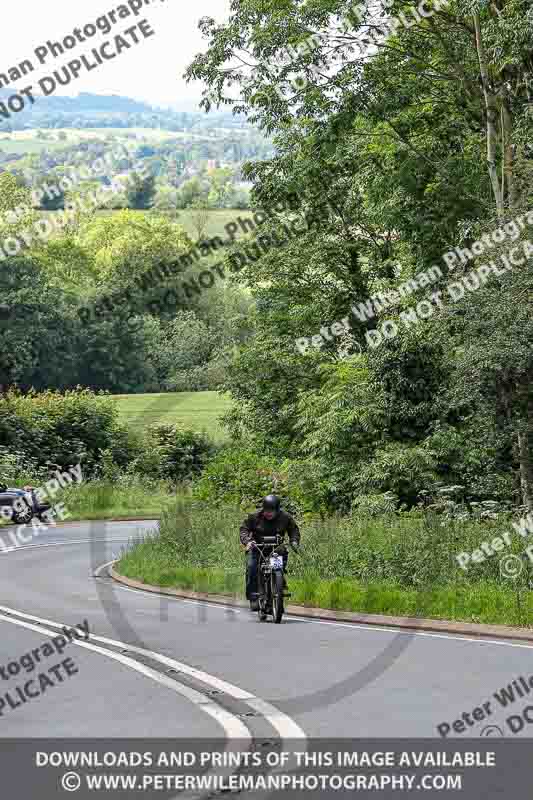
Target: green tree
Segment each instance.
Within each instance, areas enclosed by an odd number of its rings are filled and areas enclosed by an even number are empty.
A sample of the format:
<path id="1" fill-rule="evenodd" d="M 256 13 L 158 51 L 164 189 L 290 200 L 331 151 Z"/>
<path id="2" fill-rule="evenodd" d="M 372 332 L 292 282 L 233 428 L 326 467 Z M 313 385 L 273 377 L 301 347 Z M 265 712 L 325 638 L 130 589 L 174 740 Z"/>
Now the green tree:
<path id="1" fill-rule="evenodd" d="M 47 283 L 40 268 L 34 259 L 19 257 L 4 263 L 0 271 L 0 385 L 5 390 L 15 383 L 24 389 L 34 387 L 39 389 L 51 385 L 60 388 L 69 385 L 73 375 L 73 365 L 75 358 L 73 351 L 73 323 L 69 318 L 68 310 L 59 292 Z"/>
<path id="2" fill-rule="evenodd" d="M 210 187 L 208 197 L 208 203 L 211 208 L 220 208 L 231 207 L 230 201 L 233 194 L 233 172 L 230 168 L 212 170 L 209 174 Z"/>
<path id="3" fill-rule="evenodd" d="M 79 244 L 93 262 L 98 276 L 99 285 L 111 289 L 128 286 L 132 283 L 133 278 L 147 272 L 158 264 L 165 263 L 173 263 L 188 247 L 188 238 L 183 228 L 162 216 L 138 214 L 131 210 L 125 210 L 95 218 L 85 223 L 80 231 Z"/>
<path id="4" fill-rule="evenodd" d="M 142 176 L 137 173 L 130 174 L 128 185 L 125 193 L 129 209 L 145 210 L 152 207 L 156 193 L 156 179 L 155 175 Z"/>
<path id="5" fill-rule="evenodd" d="M 20 209 L 27 210 L 31 209 L 31 194 L 28 188 L 24 184 L 22 179 L 9 172 L 4 172 L 0 174 L 0 214 L 4 216 L 8 212 Z"/>
<path id="6" fill-rule="evenodd" d="M 205 190 L 202 186 L 201 182 L 196 176 L 184 182 L 180 187 L 177 194 L 177 204 L 178 208 L 182 209 L 190 207 L 196 202 L 206 205 L 206 194 Z"/>
<path id="7" fill-rule="evenodd" d="M 450 335 L 443 319 L 428 323 L 420 334 L 401 336 L 367 355 L 372 387 L 380 401 L 380 426 L 368 428 L 364 464 L 355 462 L 360 432 L 346 428 L 346 419 L 365 419 L 369 409 L 356 393 L 348 394 L 335 365 L 366 344 L 363 336 L 386 317 L 394 318 L 423 295 L 400 299 L 384 312 L 375 306 L 367 317 L 350 315 L 351 331 L 301 355 L 294 350 L 295 339 L 312 335 L 376 293 L 393 289 L 420 271 L 442 261 L 442 252 L 473 242 L 481 222 L 491 218 L 495 196 L 497 211 L 519 207 L 513 199 L 531 171 L 531 151 L 527 144 L 530 119 L 525 117 L 529 89 L 524 79 L 532 24 L 522 0 L 492 4 L 434 4 L 434 14 L 386 38 L 379 30 L 378 7 L 367 7 L 368 18 L 356 16 L 350 2 L 324 0 L 303 4 L 295 0 L 273 4 L 253 0 L 245 6 L 234 4 L 226 24 L 205 18 L 200 25 L 210 44 L 190 65 L 187 76 L 205 81 L 204 105 L 229 104 L 274 137 L 276 157 L 246 165 L 245 176 L 255 182 L 253 200 L 260 205 L 272 205 L 294 191 L 299 194 L 301 214 L 314 221 L 304 233 L 281 249 L 264 245 L 276 230 L 267 222 L 253 241 L 239 247 L 255 257 L 243 259 L 238 280 L 249 287 L 257 303 L 256 335 L 244 345 L 231 368 L 228 387 L 241 402 L 232 418 L 233 430 L 261 437 L 268 448 L 268 431 L 294 455 L 319 444 L 303 424 L 306 411 L 326 449 L 309 451 L 328 470 L 339 464 L 345 486 L 349 486 L 349 470 L 356 466 L 374 481 L 389 464 L 400 464 L 407 474 L 417 466 L 420 480 L 434 468 L 446 479 L 446 464 L 434 462 L 429 444 L 442 424 L 462 436 L 468 415 L 481 408 L 482 383 L 472 385 L 472 396 L 463 411 L 436 399 L 455 383 L 454 372 L 437 337 Z M 517 428 L 527 428 L 524 394 L 514 396 Z M 400 1 L 387 4 L 389 14 L 410 13 Z M 496 432 L 487 425 L 494 450 L 506 451 Z M 513 373 L 521 386 L 528 371 L 522 361 Z M 503 364 L 502 351 L 495 350 L 492 378 L 497 383 L 496 363 Z M 468 348 L 468 342 L 457 333 L 453 349 Z M 470 336 L 474 351 L 483 347 L 478 336 Z M 353 492 L 366 490 L 363 484 L 352 481 Z M 503 175 L 497 188 L 493 175 Z M 277 365 L 276 379 L 268 368 Z"/>
<path id="8" fill-rule="evenodd" d="M 514 257 L 523 261 L 508 272 L 496 255 L 491 262 L 500 267 L 500 275 L 494 277 L 474 293 L 466 292 L 464 298 L 449 311 L 447 321 L 453 347 L 449 355 L 454 376 L 453 391 L 454 405 L 461 409 L 476 408 L 480 417 L 484 415 L 492 420 L 504 434 L 513 460 L 518 466 L 518 479 L 515 495 L 528 510 L 533 510 L 533 469 L 531 459 L 533 439 L 533 317 L 532 313 L 533 293 L 533 246 L 523 233 L 521 240 L 515 243 Z M 505 254 L 505 248 L 501 245 L 500 254 Z"/>

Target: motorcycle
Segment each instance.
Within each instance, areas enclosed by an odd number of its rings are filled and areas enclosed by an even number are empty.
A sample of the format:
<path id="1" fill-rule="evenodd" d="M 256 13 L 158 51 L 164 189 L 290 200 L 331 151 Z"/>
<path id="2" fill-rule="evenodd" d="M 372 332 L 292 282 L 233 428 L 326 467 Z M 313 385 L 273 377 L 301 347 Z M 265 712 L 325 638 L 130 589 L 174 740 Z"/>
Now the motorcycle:
<path id="1" fill-rule="evenodd" d="M 283 537 L 277 535 L 263 537 L 263 542 L 254 544 L 259 552 L 258 575 L 258 591 L 257 596 L 259 621 L 264 622 L 269 614 L 273 616 L 273 621 L 278 624 L 281 622 L 284 611 L 284 599 L 292 595 L 286 591 L 286 584 L 284 576 Z"/>

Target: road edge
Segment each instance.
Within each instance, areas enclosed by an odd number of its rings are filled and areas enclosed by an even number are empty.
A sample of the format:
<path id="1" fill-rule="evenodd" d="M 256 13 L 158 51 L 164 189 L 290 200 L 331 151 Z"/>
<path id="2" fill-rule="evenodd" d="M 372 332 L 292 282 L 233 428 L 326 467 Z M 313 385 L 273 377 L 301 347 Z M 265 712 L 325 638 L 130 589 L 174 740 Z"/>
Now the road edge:
<path id="1" fill-rule="evenodd" d="M 286 605 L 286 614 L 298 617 L 379 627 L 403 629 L 407 631 L 420 631 L 470 636 L 495 639 L 508 639 L 533 642 L 533 629 L 511 627 L 500 625 L 490 625 L 442 620 L 379 615 L 317 608 L 295 605 Z M 248 608 L 248 602 L 230 596 L 150 585 L 121 575 L 111 566 L 108 570 L 110 577 L 116 582 L 137 590 L 184 599 L 203 601 L 220 605 Z"/>
<path id="2" fill-rule="evenodd" d="M 157 522 L 161 519 L 161 515 L 155 515 L 151 517 L 142 516 L 122 517 L 101 517 L 93 519 L 81 519 L 68 520 L 56 522 L 48 527 L 59 527 L 80 525 L 84 525 L 101 522 L 105 523 L 114 522 Z M 20 527 L 19 523 L 10 522 L 0 526 L 0 533 L 4 530 L 9 530 L 15 527 Z"/>

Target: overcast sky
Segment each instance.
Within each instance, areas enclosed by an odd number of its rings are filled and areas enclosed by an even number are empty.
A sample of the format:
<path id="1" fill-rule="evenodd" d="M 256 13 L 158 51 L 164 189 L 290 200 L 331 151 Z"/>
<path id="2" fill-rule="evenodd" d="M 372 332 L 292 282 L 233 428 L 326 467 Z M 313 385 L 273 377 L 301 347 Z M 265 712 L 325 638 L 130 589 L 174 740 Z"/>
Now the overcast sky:
<path id="1" fill-rule="evenodd" d="M 17 0 L 9 5 L 9 20 L 4 19 L 0 65 L 0 73 L 4 73 L 25 59 L 30 59 L 37 69 L 25 80 L 12 84 L 17 90 L 32 82 L 38 95 L 38 80 L 79 55 L 87 53 L 88 57 L 92 48 L 119 33 L 144 18 L 148 19 L 156 34 L 88 73 L 84 69 L 77 80 L 69 85 L 59 87 L 57 94 L 75 95 L 82 91 L 104 94 L 118 94 L 146 101 L 156 105 L 169 105 L 185 100 L 191 101 L 201 96 L 202 84 L 186 84 L 181 76 L 194 55 L 205 48 L 197 23 L 202 16 L 212 16 L 220 22 L 227 18 L 230 0 L 165 0 L 146 6 L 139 16 L 120 20 L 107 35 L 101 33 L 70 51 L 67 58 L 51 59 L 40 67 L 34 53 L 35 49 L 50 40 L 63 40 L 76 26 L 80 28 L 121 5 L 120 0 L 93 0 L 89 3 L 83 3 L 78 0 L 47 0 L 41 3 L 34 0 Z"/>

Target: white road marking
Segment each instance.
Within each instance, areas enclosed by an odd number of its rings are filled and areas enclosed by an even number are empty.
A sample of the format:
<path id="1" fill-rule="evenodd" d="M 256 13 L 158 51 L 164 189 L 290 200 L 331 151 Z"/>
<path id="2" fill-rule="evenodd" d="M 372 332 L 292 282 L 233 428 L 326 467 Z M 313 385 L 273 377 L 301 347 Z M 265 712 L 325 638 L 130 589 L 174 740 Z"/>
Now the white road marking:
<path id="1" fill-rule="evenodd" d="M 178 671 L 188 675 L 218 691 L 224 692 L 234 698 L 242 701 L 265 718 L 279 734 L 282 739 L 307 739 L 306 734 L 294 720 L 273 705 L 243 689 L 203 671 L 153 651 L 143 648 L 138 648 L 132 645 L 105 637 L 98 636 L 91 633 L 92 640 L 122 648 L 151 658 Z M 30 620 L 61 629 L 64 623 L 59 623 L 32 615 L 4 606 L 0 606 L 0 610 Z M 97 647 L 97 650 L 107 655 L 110 652 Z M 133 663 L 138 664 L 131 659 L 127 660 Z M 11 617 L 5 619 L 11 622 Z M 34 629 L 40 630 L 34 626 L 30 626 Z"/>
<path id="2" fill-rule="evenodd" d="M 124 591 L 137 594 L 146 597 L 150 597 L 160 602 L 162 597 L 182 603 L 187 604 L 204 607 L 215 610 L 220 610 L 226 612 L 230 609 L 234 613 L 250 613 L 244 609 L 235 607 L 223 604 L 186 598 L 178 597 L 177 596 L 145 591 L 131 588 L 122 584 L 116 583 L 114 588 L 119 588 Z M 115 563 L 116 559 L 109 563 Z M 103 569 L 100 566 L 98 570 Z M 110 566 L 108 564 L 102 566 Z"/>
<path id="3" fill-rule="evenodd" d="M 96 568 L 95 572 L 94 573 L 94 577 L 99 577 L 101 572 L 102 571 L 107 567 L 115 563 L 116 563 L 117 558 L 113 558 L 112 560 Z"/>
<path id="4" fill-rule="evenodd" d="M 411 629 L 392 628 L 370 622 L 365 624 L 312 619 L 286 613 L 286 618 L 307 624 L 318 624 L 333 627 L 340 627 L 378 633 L 392 633 L 398 635 L 446 639 L 468 642 L 525 648 L 533 648 L 533 641 L 531 644 L 502 640 L 493 640 L 480 636 L 475 638 L 460 634 L 441 633 Z M 116 582 L 117 589 L 134 593 L 160 600 L 162 596 L 180 603 L 187 603 L 197 605 L 203 605 L 213 609 L 220 609 L 225 611 L 229 608 L 240 614 L 244 609 L 235 609 L 230 605 L 226 605 L 219 603 L 210 603 L 209 601 L 184 598 L 174 595 L 161 594 L 135 589 Z M 110 561 L 105 567 L 116 562 Z"/>
<path id="5" fill-rule="evenodd" d="M 148 655 L 161 663 L 165 663 L 207 684 L 243 701 L 260 713 L 264 713 L 268 720 L 283 738 L 306 738 L 306 734 L 293 720 L 274 706 L 237 687 L 211 675 L 157 653 L 102 637 L 92 636 L 95 640 L 125 648 L 138 653 Z M 372 623 L 364 624 L 308 619 L 288 614 L 287 617 L 308 624 L 318 624 L 360 630 L 369 632 L 443 639 L 471 643 L 530 649 L 533 645 L 519 642 L 487 639 L 482 637 L 473 638 L 466 635 L 461 635 L 412 630 L 405 630 L 374 625 Z M 170 595 L 163 596 L 176 601 L 221 608 L 225 610 L 232 607 L 201 601 L 191 600 Z M 59 623 L 41 619 L 0 605 L 0 610 L 9 612 L 54 626 L 61 627 Z M 162 595 L 156 593 L 145 592 L 116 584 L 116 588 L 154 598 L 160 601 Z M 61 541 L 54 544 L 84 543 L 96 540 Z M 97 572 L 115 562 L 114 560 L 98 567 Z M 50 545 L 31 545 L 28 547 L 41 547 Z M 24 548 L 12 548 L 18 550 Z"/>
<path id="6" fill-rule="evenodd" d="M 369 622 L 368 624 L 350 623 L 344 623 L 332 621 L 307 619 L 293 615 L 288 614 L 289 618 L 308 624 L 319 624 L 337 627 L 353 628 L 365 631 L 384 632 L 393 633 L 397 635 L 414 636 L 445 639 L 482 644 L 490 644 L 502 646 L 525 648 L 529 649 L 533 648 L 533 641 L 529 644 L 512 641 L 488 639 L 481 635 L 478 637 L 473 638 L 466 635 L 458 634 L 439 633 L 426 631 L 419 631 L 412 629 L 389 628 Z"/>
<path id="7" fill-rule="evenodd" d="M 218 722 L 223 728 L 228 738 L 251 740 L 251 733 L 241 720 L 199 692 L 175 680 L 171 679 L 123 654 L 116 653 L 83 641 L 73 640 L 74 645 L 97 653 L 111 659 L 115 660 L 128 667 L 183 696 Z M 27 622 L 0 614 L 0 620 L 9 623 L 26 628 L 41 634 L 45 633 L 51 636 L 56 635 L 57 631 L 46 629 L 41 625 L 37 626 Z M 38 618 L 20 614 L 23 616 L 37 620 Z"/>
<path id="8" fill-rule="evenodd" d="M 482 636 L 473 638 L 466 635 L 459 634 L 440 633 L 387 627 L 370 622 L 366 624 L 318 620 L 301 617 L 287 613 L 285 617 L 307 624 L 316 624 L 353 629 L 376 633 L 391 633 L 399 635 L 446 639 L 473 643 L 532 649 L 533 645 L 512 641 L 486 639 Z M 73 540 L 45 544 L 21 546 L 3 552 L 7 553 L 24 549 L 86 543 L 92 542 L 129 541 L 131 537 L 127 539 Z M 211 608 L 220 608 L 226 610 L 233 607 L 228 606 L 179 597 L 172 595 L 163 595 L 166 598 L 180 602 L 207 606 Z M 116 583 L 116 588 L 124 591 L 128 591 L 148 597 L 152 596 L 160 601 L 162 595 L 135 589 Z M 98 570 L 115 563 L 116 559 L 97 568 Z M 236 613 L 240 613 L 240 609 L 233 609 Z"/>
<path id="9" fill-rule="evenodd" d="M 67 540 L 54 542 L 50 542 L 45 544 L 38 544 L 14 546 L 1 551 L 0 555 L 16 552 L 28 549 L 42 548 L 56 546 L 96 542 L 113 542 L 130 541 L 130 539 L 125 539 L 118 538 L 111 539 L 108 538 L 104 539 L 93 539 L 71 540 Z"/>

